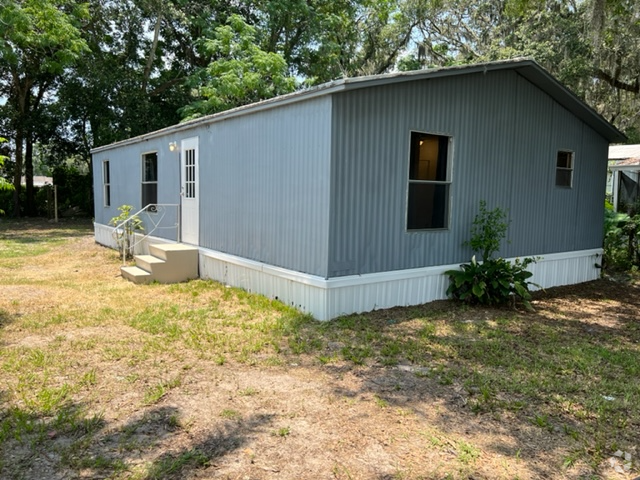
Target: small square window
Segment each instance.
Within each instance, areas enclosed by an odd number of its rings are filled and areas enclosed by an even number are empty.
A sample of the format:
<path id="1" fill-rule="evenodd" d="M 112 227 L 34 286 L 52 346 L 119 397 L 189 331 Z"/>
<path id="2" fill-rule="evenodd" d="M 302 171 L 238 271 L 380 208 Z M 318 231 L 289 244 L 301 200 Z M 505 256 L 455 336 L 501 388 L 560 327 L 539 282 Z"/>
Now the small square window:
<path id="1" fill-rule="evenodd" d="M 557 151 L 556 170 L 556 186 L 572 188 L 572 179 L 574 164 L 574 153 L 570 151 Z"/>

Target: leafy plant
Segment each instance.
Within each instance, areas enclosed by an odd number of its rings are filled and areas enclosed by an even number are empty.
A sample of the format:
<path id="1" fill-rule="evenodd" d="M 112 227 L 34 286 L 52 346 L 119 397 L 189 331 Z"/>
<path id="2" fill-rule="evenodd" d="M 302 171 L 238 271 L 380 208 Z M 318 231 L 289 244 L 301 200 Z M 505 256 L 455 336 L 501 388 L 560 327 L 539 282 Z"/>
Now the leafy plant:
<path id="1" fill-rule="evenodd" d="M 14 191 L 14 186 L 2 176 L 0 176 L 0 191 Z M 2 169 L 4 165 L 4 161 L 8 158 L 0 154 L 0 169 Z M 7 142 L 5 138 L 0 137 L 0 144 Z M 4 210 L 0 209 L 0 216 L 5 214 Z"/>
<path id="2" fill-rule="evenodd" d="M 604 229 L 604 239 L 603 246 L 604 254 L 603 265 L 605 269 L 627 271 L 640 265 L 640 205 L 635 205 L 630 208 L 628 213 L 615 212 L 610 204 L 605 206 Z"/>
<path id="3" fill-rule="evenodd" d="M 257 29 L 246 22 L 241 16 L 236 14 L 229 17 L 226 24 L 217 27 L 213 32 L 213 38 L 200 41 L 200 48 L 215 60 L 191 77 L 190 81 L 199 93 L 200 99 L 180 110 L 184 120 L 199 117 L 203 115 L 214 113 L 295 91 L 296 80 L 290 73 L 285 58 L 278 53 L 262 50 L 257 44 L 256 39 L 259 33 Z"/>
<path id="4" fill-rule="evenodd" d="M 506 237 L 506 232 L 510 222 L 507 219 L 507 212 L 499 207 L 497 207 L 492 210 L 487 210 L 486 201 L 480 200 L 479 211 L 474 220 L 471 229 L 471 238 L 462 244 L 472 248 L 474 252 L 479 252 L 483 261 L 489 260 L 494 254 L 499 251 L 502 240 Z"/>
<path id="5" fill-rule="evenodd" d="M 492 258 L 495 253 L 499 251 L 500 245 L 506 236 L 508 224 L 506 211 L 498 207 L 492 210 L 487 210 L 486 203 L 483 199 L 480 203 L 480 209 L 472 224 L 470 240 L 463 243 L 482 255 L 483 262 L 478 262 L 475 254 L 469 263 L 461 265 L 461 270 L 449 270 L 444 273 L 449 276 L 450 284 L 447 290 L 447 296 L 474 304 L 493 305 L 507 304 L 511 300 L 514 304 L 519 300 L 527 309 L 531 309 L 529 287 L 534 283 L 527 281 L 533 274 L 526 269 L 530 264 L 536 262 L 534 258 L 517 259 L 512 263 L 502 258 Z"/>
<path id="6" fill-rule="evenodd" d="M 528 280 L 533 274 L 527 270 L 527 266 L 536 261 L 532 258 L 516 259 L 513 264 L 502 258 L 487 260 L 483 262 L 477 262 L 474 255 L 470 263 L 461 265 L 461 270 L 450 270 L 444 273 L 449 276 L 450 284 L 447 290 L 447 295 L 473 304 L 494 305 L 506 304 L 511 300 L 514 304 L 518 299 L 528 309 L 532 308 L 530 303 L 531 295 L 528 287 L 534 284 Z"/>
<path id="7" fill-rule="evenodd" d="M 117 208 L 121 215 L 114 217 L 110 220 L 110 224 L 116 227 L 114 233 L 119 249 L 122 253 L 123 261 L 127 258 L 131 258 L 133 255 L 133 249 L 134 245 L 133 240 L 134 233 L 138 231 L 144 231 L 143 221 L 136 215 L 131 215 L 132 206 L 128 205 L 123 205 Z"/>

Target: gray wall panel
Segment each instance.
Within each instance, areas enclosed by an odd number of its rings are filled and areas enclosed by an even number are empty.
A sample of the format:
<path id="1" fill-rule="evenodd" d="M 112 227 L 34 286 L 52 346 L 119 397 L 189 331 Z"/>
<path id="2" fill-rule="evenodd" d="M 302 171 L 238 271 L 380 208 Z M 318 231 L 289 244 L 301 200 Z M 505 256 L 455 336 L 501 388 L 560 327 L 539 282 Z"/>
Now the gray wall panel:
<path id="1" fill-rule="evenodd" d="M 334 95 L 334 120 L 332 219 L 330 251 L 330 274 L 340 276 L 463 262 L 469 259 L 472 251 L 461 244 L 466 240 L 480 200 L 486 200 L 490 208 L 498 206 L 509 210 L 511 222 L 509 232 L 510 243 L 503 246 L 500 254 L 506 257 L 540 254 L 600 247 L 597 231 L 602 227 L 585 223 L 579 212 L 596 202 L 591 199 L 601 194 L 588 190 L 600 183 L 596 178 L 603 172 L 585 173 L 583 169 L 600 161 L 607 164 L 601 150 L 586 152 L 583 146 L 583 123 L 515 72 L 503 71 L 397 84 Z M 450 135 L 453 139 L 450 227 L 444 231 L 407 232 L 406 223 L 409 134 L 411 130 Z M 556 152 L 560 147 L 576 151 L 574 189 L 555 188 Z M 582 205 L 578 199 L 579 195 L 584 197 Z"/>
<path id="2" fill-rule="evenodd" d="M 509 180 L 513 187 L 508 205 L 511 222 L 508 233 L 509 243 L 504 249 L 506 256 L 516 256 L 537 255 L 544 252 L 549 234 L 547 225 L 549 198 L 547 193 L 553 186 L 555 171 L 555 153 L 552 142 L 552 131 L 554 119 L 553 103 L 544 93 L 524 79 L 516 78 L 516 98 L 511 106 L 513 113 L 513 126 L 506 132 L 511 139 L 513 174 Z"/>
<path id="3" fill-rule="evenodd" d="M 213 123 L 200 140 L 201 215 L 200 220 L 200 243 L 204 247 L 307 273 L 326 276 L 328 257 L 327 249 L 329 226 L 329 177 L 331 134 L 331 97 L 320 98 Z"/>
<path id="4" fill-rule="evenodd" d="M 173 138 L 160 137 L 138 143 L 100 152 L 93 155 L 94 186 L 95 204 L 95 219 L 96 223 L 108 225 L 112 218 L 119 215 L 118 207 L 125 205 L 132 205 L 134 213 L 142 208 L 142 189 L 141 185 L 142 175 L 142 154 L 149 152 L 156 151 L 158 155 L 158 203 L 169 204 L 177 204 L 179 200 L 179 161 L 177 152 L 169 152 L 169 143 Z M 110 164 L 111 188 L 111 207 L 104 207 L 103 190 L 102 164 L 103 160 L 109 160 Z M 174 208 L 162 222 L 162 226 L 176 224 L 176 209 Z M 176 239 L 175 229 L 170 230 L 158 231 L 153 235 L 171 239 Z M 148 230 L 153 227 L 150 223 L 144 227 Z"/>
<path id="5" fill-rule="evenodd" d="M 605 190 L 606 192 L 607 164 L 601 160 L 608 157 L 608 142 L 586 125 L 583 128 L 581 151 L 581 156 L 577 158 L 575 175 L 580 185 L 578 196 L 578 205 L 576 223 L 577 227 L 576 236 L 576 248 L 581 249 L 592 248 L 588 245 L 603 245 L 604 204 Z"/>
<path id="6" fill-rule="evenodd" d="M 557 104 L 554 105 L 551 149 L 548 161 L 552 167 L 552 173 L 547 183 L 551 185 L 548 195 L 546 208 L 547 216 L 545 235 L 544 252 L 552 252 L 559 247 L 568 250 L 576 250 L 576 232 L 579 228 L 576 224 L 578 209 L 578 193 L 581 187 L 578 172 L 585 167 L 584 157 L 581 146 L 582 142 L 582 124 L 574 121 L 571 114 Z M 579 170 L 574 172 L 571 188 L 555 186 L 555 179 L 557 154 L 558 150 L 569 150 L 574 152 L 575 167 Z"/>
<path id="7" fill-rule="evenodd" d="M 329 181 L 331 130 L 331 96 L 326 96 L 313 100 L 274 108 L 248 115 L 218 121 L 94 154 L 94 172 L 100 172 L 102 160 L 109 159 L 111 166 L 111 208 L 102 207 L 102 174 L 93 175 L 96 195 L 96 222 L 106 224 L 115 216 L 119 205 L 130 204 L 137 210 L 141 207 L 141 157 L 144 152 L 158 150 L 158 203 L 178 203 L 180 186 L 179 154 L 168 150 L 168 143 L 194 137 L 199 137 L 200 220 L 199 230 L 200 246 L 251 259 L 325 277 L 327 272 L 329 223 Z M 175 239 L 175 232 L 161 232 L 158 236 Z"/>

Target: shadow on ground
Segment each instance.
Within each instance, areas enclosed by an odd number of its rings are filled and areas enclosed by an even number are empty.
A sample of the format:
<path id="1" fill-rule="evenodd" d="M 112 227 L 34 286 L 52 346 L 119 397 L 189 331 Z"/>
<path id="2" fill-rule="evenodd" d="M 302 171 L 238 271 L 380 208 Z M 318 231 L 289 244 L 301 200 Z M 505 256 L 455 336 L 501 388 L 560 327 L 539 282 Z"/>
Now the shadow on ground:
<path id="1" fill-rule="evenodd" d="M 381 405 L 407 410 L 426 419 L 448 438 L 463 438 L 491 431 L 506 441 L 489 446 L 495 454 L 515 463 L 525 457 L 532 478 L 552 478 L 567 468 L 576 468 L 575 477 L 598 475 L 604 460 L 619 448 L 635 448 L 635 432 L 640 431 L 640 412 L 637 404 L 625 400 L 638 397 L 640 390 L 628 381 L 640 375 L 637 346 L 640 341 L 640 288 L 635 284 L 622 285 L 605 279 L 580 285 L 557 288 L 535 294 L 536 312 L 530 313 L 498 308 L 469 307 L 445 301 L 417 307 L 397 308 L 341 318 L 324 329 L 329 335 L 324 344 L 338 343 L 338 348 L 360 348 L 362 366 L 324 366 L 334 379 L 333 394 L 340 397 L 373 400 Z M 449 326 L 447 334 L 434 334 L 432 320 L 446 318 Z M 351 388 L 344 388 L 342 380 L 347 374 L 358 378 Z M 493 478 L 479 467 L 472 478 Z M 390 345 L 398 354 L 389 355 Z M 454 441 L 450 448 L 459 453 Z"/>
<path id="2" fill-rule="evenodd" d="M 185 478 L 194 470 L 212 466 L 224 456 L 242 447 L 255 431 L 270 424 L 273 418 L 269 415 L 255 415 L 235 421 L 223 421 L 215 430 L 202 434 L 187 446 L 174 443 L 175 438 L 182 430 L 179 420 L 183 412 L 174 407 L 158 406 L 148 408 L 139 416 L 117 425 L 105 422 L 101 416 L 82 415 L 85 407 L 75 404 L 67 404 L 56 412 L 37 414 L 20 409 L 0 410 L 0 422 L 2 434 L 0 452 L 0 478 L 43 479 L 75 478 L 79 473 L 84 478 L 103 478 L 127 472 L 141 480 Z"/>
<path id="3" fill-rule="evenodd" d="M 24 219 L 4 219 L 0 220 L 0 242 L 4 239 L 10 239 L 13 241 L 24 243 L 31 243 L 39 239 L 58 239 L 62 237 L 79 237 L 88 235 L 93 233 L 93 227 L 91 218 L 61 219 L 57 222 L 41 218 L 28 218 Z"/>

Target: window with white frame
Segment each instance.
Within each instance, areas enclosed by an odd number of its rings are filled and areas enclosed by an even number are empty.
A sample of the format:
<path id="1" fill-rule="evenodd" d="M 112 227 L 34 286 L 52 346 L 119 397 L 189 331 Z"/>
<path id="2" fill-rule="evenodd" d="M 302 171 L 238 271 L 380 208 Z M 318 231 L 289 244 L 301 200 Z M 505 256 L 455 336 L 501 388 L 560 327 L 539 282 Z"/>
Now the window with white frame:
<path id="1" fill-rule="evenodd" d="M 411 132 L 407 217 L 407 230 L 448 229 L 450 188 L 450 153 L 451 137 L 419 132 Z"/>
<path id="2" fill-rule="evenodd" d="M 143 208 L 152 205 L 147 209 L 150 211 L 156 211 L 158 184 L 158 173 L 157 152 L 143 153 L 142 160 L 142 204 Z"/>
<path id="3" fill-rule="evenodd" d="M 110 164 L 109 160 L 104 160 L 102 164 L 103 168 L 102 167 L 103 177 L 103 203 L 104 207 L 110 207 L 111 204 L 110 199 Z"/>
<path id="4" fill-rule="evenodd" d="M 557 152 L 556 163 L 556 186 L 571 188 L 572 186 L 572 180 L 574 165 L 574 153 L 571 151 L 566 151 L 562 150 Z"/>

